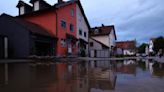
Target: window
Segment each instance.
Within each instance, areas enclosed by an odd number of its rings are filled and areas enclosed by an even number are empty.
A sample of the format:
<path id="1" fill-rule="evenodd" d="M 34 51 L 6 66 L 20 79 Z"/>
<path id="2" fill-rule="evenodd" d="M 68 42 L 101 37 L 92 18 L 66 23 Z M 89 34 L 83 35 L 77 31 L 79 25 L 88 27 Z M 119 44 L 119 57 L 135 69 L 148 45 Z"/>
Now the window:
<path id="1" fill-rule="evenodd" d="M 35 1 L 37 2 L 34 2 L 34 11 L 35 11 L 39 10 L 39 1 Z"/>
<path id="2" fill-rule="evenodd" d="M 62 47 L 66 47 L 66 40 L 65 39 L 61 39 L 61 45 Z"/>
<path id="3" fill-rule="evenodd" d="M 90 47 L 93 47 L 93 42 L 90 42 Z"/>
<path id="4" fill-rule="evenodd" d="M 79 30 L 79 35 L 82 35 L 82 30 Z"/>
<path id="5" fill-rule="evenodd" d="M 20 7 L 20 15 L 23 15 L 25 13 L 24 6 Z"/>
<path id="6" fill-rule="evenodd" d="M 70 25 L 70 31 L 73 32 L 74 31 L 74 27 L 71 23 Z"/>
<path id="7" fill-rule="evenodd" d="M 74 9 L 71 9 L 70 14 L 72 16 L 74 16 Z"/>
<path id="8" fill-rule="evenodd" d="M 66 22 L 62 20 L 61 22 L 61 26 L 62 28 L 66 28 Z"/>
<path id="9" fill-rule="evenodd" d="M 86 32 L 84 32 L 84 37 L 86 37 Z"/>

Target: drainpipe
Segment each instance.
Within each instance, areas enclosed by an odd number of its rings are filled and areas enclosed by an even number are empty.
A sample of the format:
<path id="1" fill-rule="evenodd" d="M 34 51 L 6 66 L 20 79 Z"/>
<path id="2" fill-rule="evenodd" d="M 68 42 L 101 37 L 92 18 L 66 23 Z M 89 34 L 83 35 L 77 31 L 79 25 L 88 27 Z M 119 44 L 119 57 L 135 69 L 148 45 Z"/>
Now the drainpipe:
<path id="1" fill-rule="evenodd" d="M 6 37 L 4 37 L 4 58 L 7 59 L 8 57 L 8 38 Z"/>

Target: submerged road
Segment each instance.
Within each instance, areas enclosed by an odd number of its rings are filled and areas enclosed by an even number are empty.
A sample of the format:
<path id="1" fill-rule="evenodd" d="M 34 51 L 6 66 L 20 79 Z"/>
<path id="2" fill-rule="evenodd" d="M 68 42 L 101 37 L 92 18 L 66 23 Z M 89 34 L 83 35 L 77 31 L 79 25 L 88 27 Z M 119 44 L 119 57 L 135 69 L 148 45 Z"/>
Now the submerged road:
<path id="1" fill-rule="evenodd" d="M 71 57 L 69 58 L 60 58 L 46 59 L 0 59 L 0 63 L 23 63 L 32 62 L 36 62 L 40 60 L 45 62 L 46 64 L 46 61 L 58 62 L 62 61 L 60 62 L 70 62 L 85 61 L 111 61 L 124 60 L 137 59 L 135 60 L 144 59 L 150 59 L 148 60 L 152 59 L 158 62 L 163 63 L 164 63 L 164 57 L 161 58 L 157 57 L 130 57 L 116 58 L 98 58 L 84 57 Z"/>

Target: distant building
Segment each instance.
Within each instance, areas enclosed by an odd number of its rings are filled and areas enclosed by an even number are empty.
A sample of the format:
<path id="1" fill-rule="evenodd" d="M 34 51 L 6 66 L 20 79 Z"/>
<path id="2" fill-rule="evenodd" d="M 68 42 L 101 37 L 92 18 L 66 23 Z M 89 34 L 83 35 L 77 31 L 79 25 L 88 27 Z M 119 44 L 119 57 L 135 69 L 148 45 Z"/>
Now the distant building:
<path id="1" fill-rule="evenodd" d="M 136 41 L 134 40 L 132 41 L 124 41 L 116 42 L 117 52 L 118 55 L 135 55 L 136 53 Z"/>
<path id="2" fill-rule="evenodd" d="M 99 57 L 109 57 L 109 56 L 114 54 L 114 49 L 116 45 L 116 43 L 115 43 L 117 39 L 114 26 L 105 26 L 103 25 L 100 27 L 91 28 L 89 42 L 89 48 L 90 54 L 93 58 L 94 56 Z"/>
<path id="3" fill-rule="evenodd" d="M 154 46 L 154 42 L 155 38 L 151 38 L 148 44 L 149 48 L 149 54 L 152 53 L 154 53 L 154 49 L 153 51 Z"/>

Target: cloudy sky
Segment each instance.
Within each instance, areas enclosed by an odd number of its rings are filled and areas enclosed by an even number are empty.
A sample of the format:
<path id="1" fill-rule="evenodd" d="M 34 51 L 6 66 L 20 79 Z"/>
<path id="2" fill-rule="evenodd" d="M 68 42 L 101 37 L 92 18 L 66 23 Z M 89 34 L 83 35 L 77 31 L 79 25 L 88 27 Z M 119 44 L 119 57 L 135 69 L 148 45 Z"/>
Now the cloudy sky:
<path id="1" fill-rule="evenodd" d="M 115 27 L 117 35 L 118 40 L 131 40 L 135 39 L 139 42 L 146 42 L 152 37 L 164 36 L 164 0 L 81 0 L 83 8 L 84 8 L 85 12 L 90 23 L 91 27 L 100 26 L 102 25 L 100 24 L 109 25 L 115 25 Z M 1 0 L 0 3 L 0 14 L 5 12 L 6 13 L 14 16 L 18 14 L 17 8 L 15 7 L 16 5 L 19 0 Z M 46 0 L 48 3 L 52 5 L 58 1 L 56 0 Z M 22 0 L 28 3 L 30 1 L 28 0 Z"/>

